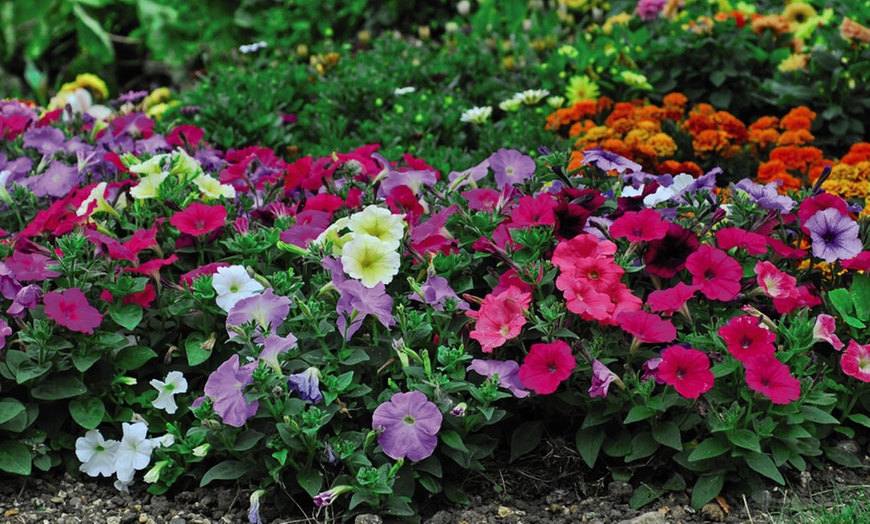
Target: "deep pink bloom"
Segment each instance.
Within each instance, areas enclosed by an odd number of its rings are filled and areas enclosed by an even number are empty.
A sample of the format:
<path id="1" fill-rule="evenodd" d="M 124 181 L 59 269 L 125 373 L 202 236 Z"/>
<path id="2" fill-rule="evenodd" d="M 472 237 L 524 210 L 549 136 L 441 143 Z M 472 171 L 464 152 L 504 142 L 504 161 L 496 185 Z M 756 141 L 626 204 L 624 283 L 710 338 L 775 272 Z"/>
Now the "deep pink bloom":
<path id="1" fill-rule="evenodd" d="M 748 254 L 753 255 L 763 254 L 767 253 L 767 238 L 763 235 L 751 232 L 735 227 L 727 227 L 717 231 L 716 236 L 718 247 L 726 251 L 736 247 L 744 248 Z"/>
<path id="2" fill-rule="evenodd" d="M 718 330 L 718 334 L 726 342 L 727 348 L 737 360 L 745 363 L 753 357 L 764 354 L 772 356 L 775 351 L 776 334 L 760 325 L 759 320 L 755 317 L 744 315 L 732 319 Z"/>
<path id="3" fill-rule="evenodd" d="M 858 344 L 854 339 L 849 342 L 848 348 L 843 352 L 840 362 L 843 373 L 864 382 L 870 382 L 870 344 L 864 345 Z"/>
<path id="4" fill-rule="evenodd" d="M 771 237 L 767 238 L 768 245 L 772 248 L 775 253 L 784 258 L 793 259 L 804 259 L 808 253 L 806 250 L 795 248 L 781 241 Z"/>
<path id="5" fill-rule="evenodd" d="M 614 221 L 610 228 L 610 233 L 613 238 L 626 238 L 631 242 L 647 242 L 664 238 L 668 231 L 669 227 L 668 223 L 664 221 L 658 211 L 651 209 L 644 209 L 637 212 L 630 210 Z"/>
<path id="6" fill-rule="evenodd" d="M 816 340 L 824 340 L 831 344 L 835 350 L 839 351 L 843 349 L 844 344 L 838 337 L 835 332 L 836 331 L 835 318 L 826 314 L 819 314 L 816 320 L 813 331 L 813 338 Z"/>
<path id="7" fill-rule="evenodd" d="M 700 292 L 710 299 L 715 300 L 728 301 L 734 298 L 741 289 L 740 280 L 744 272 L 738 261 L 727 255 L 723 250 L 704 245 L 695 252 L 689 255 L 686 261 L 686 267 L 693 277 L 693 285 L 702 285 Z"/>
<path id="8" fill-rule="evenodd" d="M 21 282 L 34 281 L 42 281 L 48 278 L 60 277 L 60 273 L 47 269 L 47 265 L 55 263 L 52 259 L 44 255 L 37 253 L 24 253 L 15 249 L 11 257 L 5 260 L 5 264 L 12 272 L 16 279 Z"/>
<path id="9" fill-rule="evenodd" d="M 668 231 L 664 238 L 650 242 L 644 254 L 644 262 L 648 273 L 663 278 L 672 278 L 686 266 L 687 257 L 698 249 L 699 241 L 693 232 L 675 223 L 670 223 Z"/>
<path id="10" fill-rule="evenodd" d="M 555 225 L 555 216 L 554 212 L 557 202 L 549 193 L 542 193 L 536 197 L 528 196 L 523 196 L 518 200 L 518 204 L 511 214 L 511 222 L 509 227 L 514 228 L 520 228 L 544 225 Z"/>
<path id="11" fill-rule="evenodd" d="M 604 321 L 610 317 L 614 309 L 614 305 L 609 295 L 596 291 L 593 286 L 581 280 L 574 279 L 567 275 L 560 275 L 556 281 L 556 287 L 563 292 L 568 310 L 573 312 L 588 320 Z"/>
<path id="12" fill-rule="evenodd" d="M 568 273 L 572 272 L 578 260 L 589 258 L 610 258 L 610 261 L 618 248 L 615 243 L 608 241 L 602 241 L 595 236 L 590 234 L 582 234 L 576 236 L 570 240 L 561 242 L 556 246 L 551 260 L 553 264 L 561 269 L 563 273 Z"/>
<path id="13" fill-rule="evenodd" d="M 647 304 L 652 312 L 658 312 L 666 314 L 672 314 L 681 309 L 688 300 L 694 297 L 695 293 L 700 289 L 700 286 L 689 285 L 679 281 L 673 288 L 658 290 L 651 292 L 647 298 Z"/>
<path id="14" fill-rule="evenodd" d="M 624 312 L 619 314 L 616 319 L 622 329 L 642 342 L 655 344 L 671 342 L 675 339 L 677 334 L 676 329 L 670 321 L 664 320 L 657 315 L 640 310 L 632 312 Z"/>
<path id="15" fill-rule="evenodd" d="M 771 263 L 767 261 L 758 261 L 755 266 L 754 270 L 757 276 L 757 281 L 768 297 L 775 298 L 785 298 L 796 297 L 800 294 L 797 289 L 797 282 L 794 277 L 778 269 Z"/>
<path id="16" fill-rule="evenodd" d="M 59 324 L 78 332 L 92 334 L 95 328 L 99 327 L 103 318 L 99 311 L 88 303 L 86 296 L 79 288 L 70 288 L 59 293 L 52 291 L 46 293 L 42 300 L 45 305 L 45 314 Z"/>
<path id="17" fill-rule="evenodd" d="M 790 373 L 788 366 L 779 361 L 773 354 L 762 354 L 753 357 L 745 362 L 746 381 L 750 389 L 761 393 L 768 397 L 775 404 L 788 404 L 800 397 L 800 381 L 793 377 Z"/>
<path id="18" fill-rule="evenodd" d="M 714 376 L 710 369 L 710 362 L 708 356 L 702 352 L 691 348 L 687 349 L 680 346 L 670 346 L 662 352 L 662 360 L 658 366 L 656 373 L 657 378 L 674 387 L 679 394 L 686 398 L 697 398 L 712 388 L 714 383 Z"/>
<path id="19" fill-rule="evenodd" d="M 495 348 L 500 346 L 519 335 L 526 320 L 524 313 L 530 302 L 531 294 L 521 292 L 516 288 L 512 286 L 505 291 L 498 295 L 489 294 L 485 297 L 480 309 L 476 311 L 467 311 L 466 315 L 477 320 L 475 327 L 470 333 L 470 337 L 480 342 L 483 351 L 489 353 Z"/>
<path id="20" fill-rule="evenodd" d="M 822 299 L 813 293 L 809 285 L 797 286 L 797 294 L 784 297 L 774 298 L 773 301 L 774 306 L 778 313 L 783 314 L 787 314 L 798 308 L 803 307 L 811 308 L 822 303 Z"/>
<path id="21" fill-rule="evenodd" d="M 225 207 L 221 205 L 210 206 L 199 202 L 195 202 L 182 211 L 174 214 L 170 219 L 170 224 L 183 233 L 195 236 L 201 236 L 224 226 L 227 218 L 227 211 Z"/>
<path id="22" fill-rule="evenodd" d="M 390 400 L 379 405 L 373 413 L 372 428 L 382 431 L 377 439 L 385 454 L 396 460 L 406 457 L 413 461 L 419 461 L 431 456 L 437 445 L 437 435 L 441 427 L 443 416 L 437 406 L 426 397 L 420 390 L 406 393 L 395 393 Z"/>
<path id="23" fill-rule="evenodd" d="M 841 262 L 841 267 L 848 269 L 864 271 L 870 271 L 870 251 L 863 251 L 854 257 Z"/>
<path id="24" fill-rule="evenodd" d="M 12 329 L 4 319 L 0 319 L 0 349 L 5 348 L 6 342 L 6 337 L 12 334 Z"/>
<path id="25" fill-rule="evenodd" d="M 253 372 L 260 362 L 256 361 L 240 367 L 238 354 L 234 354 L 218 368 L 208 378 L 204 388 L 205 395 L 212 399 L 215 413 L 221 416 L 225 424 L 235 427 L 242 427 L 248 419 L 256 414 L 258 407 L 258 400 L 248 403 L 244 391 L 245 387 L 253 382 Z"/>
<path id="26" fill-rule="evenodd" d="M 576 365 L 576 361 L 568 344 L 563 341 L 558 341 L 548 344 L 540 343 L 532 345 L 529 352 L 519 370 L 519 376 L 525 386 L 539 394 L 549 394 L 554 392 L 560 383 L 569 377 Z"/>
<path id="27" fill-rule="evenodd" d="M 136 267 L 125 268 L 121 271 L 136 273 L 151 276 L 156 281 L 160 281 L 160 270 L 163 266 L 172 264 L 178 260 L 177 255 L 173 254 L 165 259 L 154 259 L 145 262 Z"/>

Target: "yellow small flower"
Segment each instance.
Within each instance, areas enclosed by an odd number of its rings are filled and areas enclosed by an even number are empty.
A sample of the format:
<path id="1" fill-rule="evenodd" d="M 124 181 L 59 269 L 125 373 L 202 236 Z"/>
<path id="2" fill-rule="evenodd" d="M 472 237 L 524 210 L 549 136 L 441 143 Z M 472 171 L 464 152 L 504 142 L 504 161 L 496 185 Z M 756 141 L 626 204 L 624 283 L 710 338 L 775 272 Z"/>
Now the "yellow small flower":
<path id="1" fill-rule="evenodd" d="M 645 75 L 631 71 L 623 70 L 620 75 L 622 82 L 630 86 L 645 90 L 652 90 L 653 86 L 650 84 Z"/>
<path id="2" fill-rule="evenodd" d="M 156 105 L 162 103 L 169 101 L 171 97 L 171 93 L 169 89 L 165 87 L 161 87 L 152 91 L 143 101 L 143 105 L 147 110 Z"/>
<path id="3" fill-rule="evenodd" d="M 399 254 L 391 244 L 369 235 L 354 235 L 354 239 L 343 246 L 341 259 L 345 272 L 350 276 L 359 280 L 365 286 L 371 288 L 380 283 L 388 284 L 398 272 L 401 262 L 401 258 Z"/>
<path id="4" fill-rule="evenodd" d="M 89 90 L 100 98 L 107 98 L 109 94 L 105 82 L 97 76 L 89 73 L 77 75 L 75 81 L 63 84 L 60 90 L 62 92 L 72 92 L 79 88 L 84 88 Z"/>
<path id="5" fill-rule="evenodd" d="M 571 78 L 566 90 L 566 97 L 570 105 L 582 100 L 596 100 L 600 95 L 599 87 L 591 78 L 586 75 L 579 75 Z"/>
<path id="6" fill-rule="evenodd" d="M 169 175 L 169 172 L 162 172 L 148 174 L 146 177 L 140 179 L 139 184 L 131 188 L 130 193 L 133 198 L 138 200 L 152 198 L 156 198 L 158 195 L 158 189 L 160 185 Z"/>
<path id="7" fill-rule="evenodd" d="M 354 235 L 369 235 L 391 246 L 393 250 L 397 249 L 404 235 L 405 223 L 401 215 L 392 214 L 389 210 L 372 205 L 367 207 L 362 211 L 354 214 L 349 218 L 348 227 Z"/>
<path id="8" fill-rule="evenodd" d="M 800 53 L 794 53 L 783 60 L 776 68 L 781 72 L 792 72 L 800 70 L 806 70 L 810 56 L 811 55 Z"/>
<path id="9" fill-rule="evenodd" d="M 818 16 L 817 12 L 810 4 L 803 2 L 792 2 L 786 6 L 781 15 L 788 21 L 792 31 L 794 31 L 803 24 Z"/>
<path id="10" fill-rule="evenodd" d="M 204 174 L 194 179 L 193 182 L 200 190 L 204 199 L 217 199 L 223 197 L 230 199 L 236 196 L 235 188 L 231 185 L 227 184 L 221 184 L 220 181 L 208 175 Z"/>
<path id="11" fill-rule="evenodd" d="M 633 17 L 629 13 L 624 12 L 617 15 L 612 16 L 606 20 L 602 27 L 602 32 L 607 35 L 611 35 L 614 25 L 627 26 Z"/>

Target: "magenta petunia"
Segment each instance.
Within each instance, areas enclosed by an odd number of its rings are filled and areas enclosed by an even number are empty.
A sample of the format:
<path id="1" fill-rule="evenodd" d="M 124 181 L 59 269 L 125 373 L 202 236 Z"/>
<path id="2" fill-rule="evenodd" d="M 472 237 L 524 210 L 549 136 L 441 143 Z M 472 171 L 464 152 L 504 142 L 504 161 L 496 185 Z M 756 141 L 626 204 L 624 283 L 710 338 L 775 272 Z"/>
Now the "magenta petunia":
<path id="1" fill-rule="evenodd" d="M 45 313 L 48 317 L 67 328 L 79 332 L 91 334 L 101 323 L 103 318 L 99 311 L 88 303 L 86 296 L 79 288 L 71 288 L 59 293 L 54 291 L 46 293 L 42 300 L 45 305 Z"/>
<path id="2" fill-rule="evenodd" d="M 539 394 L 551 394 L 556 390 L 560 383 L 568 378 L 576 366 L 576 360 L 572 353 L 569 345 L 562 340 L 547 344 L 543 343 L 533 344 L 519 371 L 520 378 L 524 385 Z"/>
<path id="3" fill-rule="evenodd" d="M 386 455 L 396 460 L 406 457 L 414 461 L 420 461 L 432 455 L 437 444 L 437 435 L 440 430 L 443 416 L 437 406 L 429 400 L 425 394 L 419 391 L 414 391 L 407 393 L 395 393 L 390 400 L 379 405 L 373 413 L 372 427 L 380 432 L 378 442 Z"/>
<path id="4" fill-rule="evenodd" d="M 713 388 L 714 376 L 710 369 L 710 361 L 707 355 L 700 351 L 691 348 L 687 349 L 681 346 L 672 346 L 665 349 L 662 353 L 662 359 L 657 368 L 655 377 L 669 385 L 673 386 L 680 395 L 686 398 L 696 398 Z"/>
<path id="5" fill-rule="evenodd" d="M 727 251 L 735 247 L 745 249 L 748 254 L 752 255 L 767 254 L 767 238 L 763 235 L 735 227 L 727 227 L 721 229 L 716 232 L 717 243 L 719 248 Z"/>
<path id="6" fill-rule="evenodd" d="M 664 221 L 658 211 L 651 209 L 644 209 L 640 211 L 628 211 L 618 218 L 614 222 L 610 227 L 610 233 L 613 238 L 626 238 L 631 242 L 646 242 L 663 239 L 667 234 L 669 227 L 668 222 Z"/>
<path id="7" fill-rule="evenodd" d="M 32 281 L 42 281 L 48 278 L 60 277 L 60 273 L 47 269 L 47 265 L 56 263 L 50 257 L 37 253 L 26 253 L 16 250 L 5 262 L 6 266 L 13 274 L 16 279 L 21 282 Z"/>
<path id="8" fill-rule="evenodd" d="M 227 212 L 226 208 L 220 205 L 211 206 L 197 202 L 195 202 L 182 211 L 174 214 L 170 219 L 170 224 L 183 233 L 195 236 L 200 236 L 211 232 L 226 225 Z"/>
<path id="9" fill-rule="evenodd" d="M 746 315 L 731 318 L 728 323 L 718 329 L 718 335 L 723 338 L 729 351 L 738 360 L 745 363 L 750 359 L 759 355 L 772 355 L 775 351 L 774 343 L 776 339 L 776 334 L 760 325 L 759 319 Z"/>
<path id="10" fill-rule="evenodd" d="M 745 362 L 746 381 L 750 389 L 761 393 L 769 398 L 773 404 L 787 404 L 799 398 L 801 389 L 799 380 L 792 376 L 787 365 L 778 360 L 773 354 L 762 354 L 753 357 Z"/>
<path id="11" fill-rule="evenodd" d="M 636 338 L 641 342 L 650 343 L 666 343 L 674 340 L 677 334 L 676 329 L 670 321 L 664 320 L 659 316 L 642 310 L 621 313 L 615 318 L 622 329 Z"/>
<path id="12" fill-rule="evenodd" d="M 850 340 L 848 347 L 843 353 L 840 360 L 841 368 L 845 374 L 864 382 L 870 382 L 870 344 L 863 345 L 858 343 L 854 340 Z"/>
<path id="13" fill-rule="evenodd" d="M 700 292 L 708 298 L 713 300 L 728 301 L 735 298 L 741 287 L 740 280 L 743 275 L 743 269 L 739 262 L 719 249 L 704 245 L 687 257 L 685 267 L 693 275 L 693 284 L 702 286 Z"/>
<path id="14" fill-rule="evenodd" d="M 669 315 L 682 309 L 688 300 L 694 297 L 695 293 L 700 289 L 700 286 L 689 285 L 679 281 L 673 288 L 658 290 L 651 292 L 647 298 L 647 304 L 652 312 Z"/>
<path id="15" fill-rule="evenodd" d="M 820 314 L 816 319 L 813 330 L 813 336 L 814 340 L 823 340 L 831 344 L 835 350 L 840 351 L 845 345 L 836 334 L 836 324 L 835 319 L 833 316 L 825 314 Z"/>

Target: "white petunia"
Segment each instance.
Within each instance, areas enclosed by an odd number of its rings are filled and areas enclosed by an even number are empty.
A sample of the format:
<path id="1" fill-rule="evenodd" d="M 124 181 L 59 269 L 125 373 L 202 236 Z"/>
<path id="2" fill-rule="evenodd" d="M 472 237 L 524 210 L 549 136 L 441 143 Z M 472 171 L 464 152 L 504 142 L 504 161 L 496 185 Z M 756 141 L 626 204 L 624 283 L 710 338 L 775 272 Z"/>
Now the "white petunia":
<path id="1" fill-rule="evenodd" d="M 467 122 L 480 125 L 486 122 L 492 114 L 492 107 L 488 106 L 482 107 L 474 107 L 465 111 L 459 119 L 463 122 Z"/>
<path id="2" fill-rule="evenodd" d="M 117 477 L 120 482 L 127 485 L 131 482 L 135 471 L 145 469 L 149 465 L 154 445 L 151 439 L 147 438 L 147 424 L 139 422 L 134 424 L 122 423 L 123 435 L 115 454 L 115 464 Z"/>
<path id="3" fill-rule="evenodd" d="M 81 471 L 93 477 L 101 475 L 107 477 L 111 476 L 116 470 L 116 454 L 119 444 L 117 440 L 110 440 L 106 441 L 98 430 L 91 430 L 86 433 L 84 437 L 79 437 L 76 441 L 76 456 L 82 463 L 80 467 Z"/>
<path id="4" fill-rule="evenodd" d="M 158 189 L 164 180 L 169 176 L 169 172 L 160 172 L 158 173 L 148 174 L 148 175 L 140 179 L 138 184 L 130 189 L 130 195 L 135 199 L 139 199 L 156 198 L 158 195 Z"/>
<path id="5" fill-rule="evenodd" d="M 206 199 L 216 199 L 221 197 L 225 197 L 229 199 L 235 198 L 236 194 L 235 188 L 231 185 L 227 184 L 222 184 L 216 179 L 208 175 L 203 174 L 193 180 L 194 184 L 198 187 L 202 194 Z"/>
<path id="6" fill-rule="evenodd" d="M 264 286 L 248 275 L 246 270 L 243 266 L 236 265 L 232 266 L 218 268 L 214 275 L 212 284 L 215 291 L 217 293 L 216 302 L 218 306 L 228 313 L 237 302 L 241 300 L 255 295 L 264 289 Z"/>
<path id="7" fill-rule="evenodd" d="M 172 371 L 167 374 L 165 381 L 160 381 L 156 379 L 152 379 L 150 383 L 159 393 L 157 398 L 152 404 L 154 408 L 165 410 L 169 414 L 174 414 L 177 410 L 177 405 L 174 398 L 175 394 L 187 392 L 188 384 L 182 373 L 178 371 Z"/>

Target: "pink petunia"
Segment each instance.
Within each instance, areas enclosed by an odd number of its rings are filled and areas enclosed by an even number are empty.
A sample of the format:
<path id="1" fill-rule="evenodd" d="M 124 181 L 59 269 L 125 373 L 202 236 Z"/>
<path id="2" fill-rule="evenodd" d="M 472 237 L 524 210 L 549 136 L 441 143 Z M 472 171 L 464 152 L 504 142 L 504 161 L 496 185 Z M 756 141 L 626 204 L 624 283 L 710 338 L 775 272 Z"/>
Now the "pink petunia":
<path id="1" fill-rule="evenodd" d="M 774 343 L 776 339 L 776 334 L 761 326 L 757 318 L 747 315 L 743 315 L 732 319 L 718 330 L 718 334 L 725 341 L 727 348 L 737 360 L 745 363 L 753 357 L 760 355 L 772 355 L 775 351 Z"/>
<path id="2" fill-rule="evenodd" d="M 655 377 L 674 387 L 681 396 L 693 399 L 710 390 L 714 383 L 714 376 L 710 369 L 710 362 L 708 356 L 702 352 L 691 348 L 687 349 L 681 346 L 670 346 L 662 352 L 661 361 L 658 365 Z"/>
<path id="3" fill-rule="evenodd" d="M 740 280 L 744 272 L 738 261 L 727 255 L 724 251 L 703 244 L 697 251 L 688 256 L 686 263 L 686 267 L 693 277 L 693 284 L 702 286 L 700 292 L 712 300 L 728 301 L 733 299 L 741 289 Z"/>
<path id="4" fill-rule="evenodd" d="M 769 398 L 775 404 L 788 404 L 800 397 L 800 381 L 792 376 L 788 367 L 780 361 L 772 354 L 761 354 L 753 357 L 745 362 L 746 381 L 750 389 L 761 393 Z"/>
<path id="5" fill-rule="evenodd" d="M 870 382 L 870 344 L 864 345 L 859 344 L 854 340 L 850 340 L 848 347 L 842 354 L 840 362 L 842 370 L 845 374 L 864 382 Z"/>
<path id="6" fill-rule="evenodd" d="M 42 300 L 45 305 L 45 314 L 59 324 L 71 330 L 85 333 L 92 334 L 95 328 L 99 327 L 103 318 L 99 311 L 88 303 L 86 296 L 79 288 L 70 288 L 59 293 L 52 291 L 46 293 Z"/>
<path id="7" fill-rule="evenodd" d="M 809 285 L 797 286 L 797 294 L 784 297 L 774 298 L 773 301 L 774 306 L 778 313 L 783 314 L 787 314 L 801 307 L 813 307 L 822 303 L 821 298 L 813 294 Z"/>
<path id="8" fill-rule="evenodd" d="M 668 315 L 680 310 L 689 299 L 693 298 L 695 294 L 702 286 L 691 286 L 682 282 L 678 282 L 673 288 L 658 290 L 651 292 L 647 298 L 647 304 L 652 312 L 663 313 Z"/>
<path id="9" fill-rule="evenodd" d="M 719 248 L 727 251 L 735 247 L 744 248 L 749 255 L 766 254 L 768 245 L 767 238 L 763 235 L 734 227 L 729 227 L 718 230 L 716 234 L 717 243 Z"/>
<path id="10" fill-rule="evenodd" d="M 227 211 L 225 207 L 221 205 L 210 206 L 199 202 L 195 202 L 180 212 L 174 214 L 170 219 L 170 224 L 183 233 L 195 236 L 200 236 L 211 232 L 226 225 Z"/>
<path id="11" fill-rule="evenodd" d="M 619 314 L 616 319 L 622 329 L 633 336 L 641 342 L 656 344 L 657 343 L 665 343 L 673 341 L 676 337 L 676 329 L 670 321 L 664 320 L 657 315 L 640 310 L 632 312 L 624 312 Z"/>
<path id="12" fill-rule="evenodd" d="M 836 330 L 835 319 L 830 315 L 824 314 L 820 314 L 816 319 L 813 330 L 813 336 L 814 340 L 824 340 L 831 344 L 835 350 L 839 351 L 843 349 L 844 344 L 838 337 L 835 332 Z"/>
<path id="13" fill-rule="evenodd" d="M 647 242 L 664 238 L 669 230 L 669 224 L 663 220 L 659 212 L 652 209 L 644 209 L 637 212 L 630 210 L 614 221 L 610 228 L 610 233 L 613 238 L 626 238 L 631 242 Z"/>
<path id="14" fill-rule="evenodd" d="M 542 193 L 536 197 L 528 196 L 524 196 L 519 199 L 517 207 L 513 210 L 509 227 L 514 228 L 523 228 L 542 225 L 555 225 L 555 217 L 554 210 L 557 204 L 556 200 L 548 193 Z"/>
<path id="15" fill-rule="evenodd" d="M 796 279 L 792 276 L 776 268 L 772 263 L 765 261 L 758 261 L 753 269 L 756 274 L 758 283 L 768 297 L 775 298 L 789 298 L 798 296 L 797 283 Z"/>
<path id="16" fill-rule="evenodd" d="M 498 295 L 489 294 L 485 297 L 480 309 L 476 311 L 467 311 L 466 315 L 477 320 L 474 328 L 470 333 L 470 337 L 478 341 L 481 345 L 484 352 L 491 353 L 494 348 L 502 346 L 505 342 L 518 336 L 526 322 L 524 314 L 531 300 L 531 294 L 521 292 L 516 288 L 512 286 Z"/>
<path id="17" fill-rule="evenodd" d="M 576 360 L 567 344 L 562 340 L 547 344 L 541 343 L 532 345 L 529 352 L 519 370 L 519 376 L 525 386 L 539 394 L 550 394 L 554 392 L 562 381 L 566 380 L 571 374 L 576 365 Z"/>

